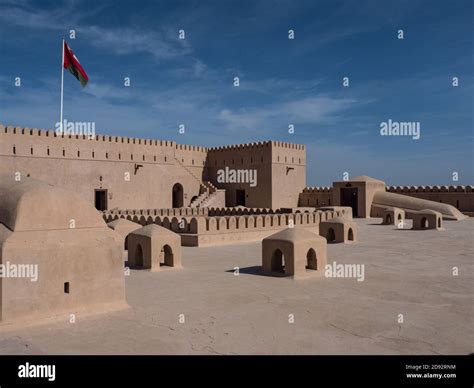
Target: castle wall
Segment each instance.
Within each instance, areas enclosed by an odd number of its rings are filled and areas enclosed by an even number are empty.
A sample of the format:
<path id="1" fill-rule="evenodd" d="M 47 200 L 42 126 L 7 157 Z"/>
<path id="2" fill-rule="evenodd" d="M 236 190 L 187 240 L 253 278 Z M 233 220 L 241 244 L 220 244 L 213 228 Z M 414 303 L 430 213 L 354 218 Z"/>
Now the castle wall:
<path id="1" fill-rule="evenodd" d="M 453 206 L 463 213 L 472 216 L 474 215 L 474 194 L 473 187 L 469 185 L 465 186 L 461 185 L 456 186 L 452 185 L 450 186 L 387 186 L 385 191 L 389 192 L 432 201 L 440 203 L 448 204 Z M 299 206 L 319 207 L 334 204 L 333 191 L 333 187 L 307 187 L 299 194 Z"/>
<path id="2" fill-rule="evenodd" d="M 123 212 L 109 212 L 103 216 L 109 221 L 116 219 L 123 218 L 142 225 L 146 225 L 155 223 L 181 235 L 181 242 L 183 246 L 209 246 L 227 244 L 238 242 L 260 240 L 272 234 L 276 231 L 295 226 L 309 228 L 318 233 L 319 223 L 337 217 L 350 217 L 351 209 L 342 208 L 336 211 L 331 210 L 284 214 L 273 213 L 268 209 L 225 209 L 214 209 L 210 212 L 216 215 L 212 216 L 204 214 L 192 214 L 175 209 L 138 210 Z"/>
<path id="3" fill-rule="evenodd" d="M 93 205 L 96 190 L 107 190 L 107 208 L 169 208 L 173 206 L 172 186 L 179 182 L 183 187 L 183 206 L 189 206 L 193 198 L 199 196 L 202 181 L 211 181 L 217 188 L 226 190 L 225 206 L 237 206 L 245 196 L 245 207 L 264 208 L 294 207 L 298 205 L 299 194 L 305 185 L 306 173 L 305 146 L 280 142 L 262 142 L 208 149 L 204 147 L 176 144 L 175 142 L 113 136 L 96 136 L 91 139 L 84 135 L 67 135 L 57 136 L 56 132 L 36 129 L 0 126 L 0 173 L 12 174 L 21 173 L 76 192 Z M 237 171 L 256 171 L 256 185 L 247 182 L 219 182 L 217 178 L 218 171 L 226 168 Z"/>
<path id="4" fill-rule="evenodd" d="M 84 136 L 56 136 L 55 132 L 35 129 L 6 127 L 0 126 L 0 173 L 12 174 L 19 172 L 78 193 L 90 203 L 94 204 L 96 189 L 108 189 L 108 208 L 165 208 L 172 207 L 172 188 L 175 183 L 180 183 L 183 187 L 185 206 L 189 205 L 192 197 L 199 194 L 200 179 L 202 179 L 206 157 L 206 149 L 201 147 L 178 145 L 175 142 L 110 136 L 97 136 L 91 140 Z"/>
<path id="5" fill-rule="evenodd" d="M 393 193 L 385 191 L 378 191 L 373 198 L 372 209 L 377 208 L 381 206 L 392 207 L 403 209 L 406 213 L 414 211 L 423 211 L 428 210 L 438 212 L 442 215 L 444 220 L 462 220 L 466 218 L 466 215 L 464 215 L 455 207 L 449 204 L 427 200 L 404 195 L 397 193 Z"/>
<path id="6" fill-rule="evenodd" d="M 271 148 L 268 143 L 254 143 L 252 144 L 210 148 L 208 152 L 208 176 L 210 181 L 217 187 L 226 190 L 226 206 L 238 206 L 237 190 L 245 190 L 245 207 L 271 207 L 271 200 L 272 196 L 271 185 Z M 218 175 L 220 170 L 224 170 L 227 168 L 231 170 L 257 170 L 257 180 L 254 188 L 247 182 L 234 183 L 227 181 L 223 183 L 218 180 Z"/>
<path id="7" fill-rule="evenodd" d="M 147 218 L 157 216 L 175 217 L 196 216 L 206 216 L 210 217 L 225 216 L 255 215 L 280 214 L 282 210 L 276 209 L 277 210 L 262 208 L 242 208 L 238 207 L 220 208 L 208 207 L 200 208 L 191 208 L 186 208 L 149 209 L 137 209 L 115 210 L 103 211 L 103 220 L 107 223 L 120 218 L 125 218 L 138 223 L 145 225 Z"/>
<path id="8" fill-rule="evenodd" d="M 273 141 L 272 144 L 272 170 L 271 174 L 272 178 L 272 208 L 289 207 L 294 207 L 298 206 L 299 199 L 299 195 L 306 185 L 306 151 L 304 145 Z"/>
<path id="9" fill-rule="evenodd" d="M 334 205 L 333 196 L 333 191 L 332 187 L 306 187 L 299 195 L 299 201 L 298 206 L 303 207 L 316 207 L 329 206 Z"/>
<path id="10" fill-rule="evenodd" d="M 474 194 L 473 187 L 469 185 L 467 186 L 458 185 L 458 186 L 450 185 L 452 186 L 390 186 L 386 188 L 387 192 L 396 193 L 422 199 L 430 200 L 436 202 L 448 204 L 453 206 L 463 213 L 471 215 L 474 215 Z"/>

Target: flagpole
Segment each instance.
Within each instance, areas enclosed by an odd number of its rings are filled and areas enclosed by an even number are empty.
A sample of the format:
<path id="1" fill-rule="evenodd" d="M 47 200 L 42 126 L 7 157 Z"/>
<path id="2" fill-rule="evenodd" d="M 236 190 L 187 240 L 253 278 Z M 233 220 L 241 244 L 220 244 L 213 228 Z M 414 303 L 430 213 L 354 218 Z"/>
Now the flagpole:
<path id="1" fill-rule="evenodd" d="M 62 42 L 62 53 L 61 72 L 61 92 L 60 111 L 60 126 L 62 136 L 64 134 L 63 129 L 63 96 L 64 76 L 64 49 L 65 41 L 63 37 Z"/>

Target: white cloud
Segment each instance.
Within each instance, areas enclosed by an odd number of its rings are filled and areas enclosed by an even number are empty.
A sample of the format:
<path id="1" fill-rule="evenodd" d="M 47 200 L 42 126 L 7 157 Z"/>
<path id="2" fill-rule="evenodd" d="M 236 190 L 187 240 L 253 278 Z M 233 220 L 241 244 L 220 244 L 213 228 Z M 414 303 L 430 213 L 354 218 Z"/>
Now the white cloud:
<path id="1" fill-rule="evenodd" d="M 335 120 L 340 113 L 353 107 L 357 102 L 356 100 L 343 98 L 334 98 L 326 96 L 311 97 L 303 98 L 293 101 L 273 104 L 263 108 L 247 109 L 243 109 L 236 111 L 232 111 L 228 109 L 220 110 L 218 118 L 231 130 L 237 130 L 248 129 L 259 130 L 263 128 L 270 128 L 276 126 L 280 128 L 285 127 L 289 124 L 315 124 L 328 122 L 330 120 Z"/>
<path id="2" fill-rule="evenodd" d="M 178 40 L 178 31 L 174 32 L 170 28 L 162 27 L 156 31 L 144 30 L 138 27 L 105 28 L 82 23 L 81 20 L 87 20 L 86 14 L 75 9 L 74 2 L 68 2 L 64 6 L 53 9 L 34 8 L 25 3 L 19 6 L 6 3 L 0 9 L 0 24 L 25 27 L 34 30 L 44 30 L 67 31 L 72 28 L 84 35 L 85 39 L 89 40 L 92 45 L 120 55 L 139 53 L 149 53 L 156 61 L 167 60 L 188 54 L 192 51 L 186 40 Z M 97 10 L 88 10 L 91 15 Z"/>
<path id="3" fill-rule="evenodd" d="M 129 88 L 125 87 L 119 87 L 111 84 L 105 83 L 89 82 L 86 88 L 82 90 L 84 93 L 92 95 L 97 98 L 102 99 L 112 98 L 117 99 L 128 99 L 133 97 L 133 92 Z"/>
<path id="4" fill-rule="evenodd" d="M 119 55 L 143 52 L 151 55 L 158 61 L 171 59 L 180 56 L 188 54 L 192 51 L 186 41 L 178 39 L 177 33 L 175 40 L 165 37 L 166 34 L 162 32 L 142 31 L 130 28 L 106 29 L 93 26 L 80 27 L 82 32 L 91 43 L 97 47 L 107 49 Z"/>

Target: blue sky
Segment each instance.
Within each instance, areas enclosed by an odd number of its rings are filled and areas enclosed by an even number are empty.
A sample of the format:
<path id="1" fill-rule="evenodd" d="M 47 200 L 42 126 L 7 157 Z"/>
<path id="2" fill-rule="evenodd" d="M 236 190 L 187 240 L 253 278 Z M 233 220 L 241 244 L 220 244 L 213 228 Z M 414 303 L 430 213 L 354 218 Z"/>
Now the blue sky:
<path id="1" fill-rule="evenodd" d="M 84 90 L 70 74 L 65 73 L 64 117 L 71 121 L 95 121 L 97 133 L 172 140 L 182 143 L 209 146 L 273 139 L 307 144 L 308 185 L 327 185 L 347 172 L 352 176 L 364 174 L 385 180 L 389 184 L 474 184 L 473 147 L 473 1 L 467 1 L 395 1 L 272 1 L 45 1 L 0 0 L 0 123 L 51 129 L 59 119 L 61 40 L 74 28 L 77 39 L 68 41 L 91 79 Z M 380 136 L 380 122 L 389 120 L 421 122 L 421 138 Z M 178 134 L 179 123 L 187 126 L 185 135 Z M 14 87 L 14 77 L 21 77 L 22 87 Z M 131 87 L 123 87 L 124 77 L 131 77 Z M 295 40 L 288 40 L 288 29 L 295 30 Z M 342 79 L 349 76 L 350 87 L 342 87 Z M 396 39 L 399 28 L 404 30 L 404 40 Z M 186 39 L 178 40 L 179 29 L 185 30 Z M 452 77 L 459 77 L 459 87 L 452 87 Z M 452 172 L 459 172 L 459 182 L 452 182 Z M 240 77 L 240 87 L 233 87 L 233 78 Z M 288 134 L 288 124 L 295 125 L 295 134 Z"/>

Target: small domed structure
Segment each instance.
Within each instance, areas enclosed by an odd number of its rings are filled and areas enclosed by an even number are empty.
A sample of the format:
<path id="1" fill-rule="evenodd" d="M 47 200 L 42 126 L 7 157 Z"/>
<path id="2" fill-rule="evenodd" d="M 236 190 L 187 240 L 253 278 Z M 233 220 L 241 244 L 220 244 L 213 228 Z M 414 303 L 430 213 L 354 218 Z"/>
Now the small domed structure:
<path id="1" fill-rule="evenodd" d="M 382 224 L 385 225 L 398 225 L 405 220 L 405 211 L 402 209 L 395 207 L 391 207 L 384 209 L 382 212 Z"/>
<path id="2" fill-rule="evenodd" d="M 415 230 L 436 229 L 439 230 L 442 228 L 442 213 L 433 210 L 428 209 L 412 213 L 413 224 L 412 229 Z"/>
<path id="3" fill-rule="evenodd" d="M 15 181 L 14 177 L 1 175 L 0 180 L 0 221 L 12 231 L 21 232 L 39 230 L 51 230 L 91 228 L 105 228 L 105 223 L 100 212 L 90 205 L 81 197 L 75 193 L 32 178 L 24 178 L 20 181 Z"/>
<path id="4" fill-rule="evenodd" d="M 124 249 L 128 251 L 128 235 L 132 232 L 142 227 L 141 225 L 126 219 L 120 218 L 115 220 L 108 223 L 107 226 L 119 234 L 122 238 L 124 242 Z"/>
<path id="5" fill-rule="evenodd" d="M 356 223 L 349 219 L 342 217 L 337 217 L 321 222 L 319 225 L 319 234 L 326 239 L 328 243 L 344 243 L 348 241 L 352 241 L 353 242 L 357 241 L 357 227 Z"/>
<path id="6" fill-rule="evenodd" d="M 150 224 L 132 232 L 128 236 L 128 263 L 130 267 L 140 269 L 150 269 L 153 271 L 159 271 L 161 266 L 177 267 L 181 268 L 181 236 L 165 228 L 155 224 Z"/>
<path id="7" fill-rule="evenodd" d="M 298 277 L 306 274 L 307 270 L 312 270 L 324 273 L 324 269 L 327 259 L 327 241 L 316 234 L 302 228 L 294 228 L 288 228 L 263 239 L 262 242 L 262 265 L 264 273 L 280 276 L 289 276 Z"/>
<path id="8" fill-rule="evenodd" d="M 77 194 L 31 178 L 23 178 L 19 181 L 15 180 L 13 175 L 0 175 L 0 251 L 1 263 L 15 270 L 15 275 L 5 273 L 0 278 L 0 321 L 9 322 L 48 318 L 52 316 L 83 312 L 102 312 L 126 307 L 123 268 L 122 243 L 118 235 L 107 227 L 100 213 Z"/>

